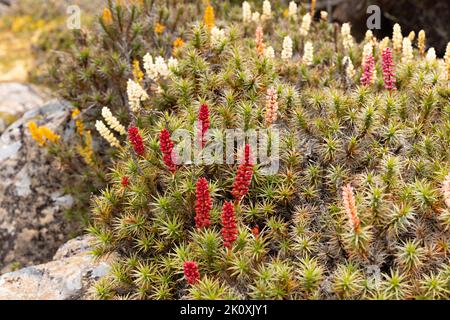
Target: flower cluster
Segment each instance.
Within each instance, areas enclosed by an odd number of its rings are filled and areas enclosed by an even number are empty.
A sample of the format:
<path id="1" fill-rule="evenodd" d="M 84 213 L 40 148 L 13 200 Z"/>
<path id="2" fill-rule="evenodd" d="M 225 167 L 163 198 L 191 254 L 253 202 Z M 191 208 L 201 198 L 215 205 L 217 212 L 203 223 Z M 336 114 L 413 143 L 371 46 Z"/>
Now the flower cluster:
<path id="1" fill-rule="evenodd" d="M 266 106 L 266 110 L 265 117 L 266 125 L 270 125 L 276 121 L 277 119 L 278 106 L 278 102 L 277 100 L 278 98 L 276 90 L 272 87 L 271 87 L 267 89 Z"/>
<path id="2" fill-rule="evenodd" d="M 132 72 L 134 81 L 140 84 L 142 84 L 143 78 L 144 78 L 144 74 L 141 69 L 140 67 L 139 60 L 135 59 L 134 61 L 133 59 L 133 67 Z"/>
<path id="3" fill-rule="evenodd" d="M 437 58 L 435 50 L 433 47 L 430 47 L 427 51 L 426 56 L 427 57 L 425 57 L 428 62 L 433 63 L 436 59 Z"/>
<path id="4" fill-rule="evenodd" d="M 364 39 L 364 42 L 372 44 L 372 43 L 376 38 L 375 39 L 372 31 L 372 30 L 370 30 L 370 29 L 366 31 Z"/>
<path id="5" fill-rule="evenodd" d="M 344 207 L 349 221 L 352 228 L 355 232 L 358 232 L 360 227 L 360 221 L 357 214 L 356 204 L 355 197 L 353 191 L 353 189 L 350 184 L 348 184 L 342 188 L 342 194 Z"/>
<path id="6" fill-rule="evenodd" d="M 130 126 L 128 130 L 128 138 L 133 147 L 136 154 L 140 156 L 144 156 L 145 152 L 145 148 L 143 142 L 142 137 L 139 132 L 138 128 L 134 126 Z"/>
<path id="7" fill-rule="evenodd" d="M 264 53 L 264 57 L 268 59 L 273 59 L 275 58 L 275 54 L 274 50 L 272 46 L 267 46 L 269 47 L 265 48 Z"/>
<path id="8" fill-rule="evenodd" d="M 182 38 L 178 37 L 173 41 L 172 46 L 173 46 L 173 50 L 172 52 L 175 56 L 176 53 L 176 51 L 179 47 L 180 49 L 184 44 L 184 42 Z"/>
<path id="9" fill-rule="evenodd" d="M 54 143 L 57 142 L 60 138 L 60 136 L 54 133 L 52 130 L 45 126 L 40 126 L 38 127 L 36 123 L 33 121 L 28 122 L 28 127 L 31 135 L 34 140 L 38 142 L 40 146 L 44 146 L 47 140 Z"/>
<path id="10" fill-rule="evenodd" d="M 343 23 L 341 29 L 342 44 L 343 46 L 345 51 L 346 51 L 350 50 L 353 46 L 353 38 L 351 34 L 351 28 L 349 23 Z"/>
<path id="11" fill-rule="evenodd" d="M 283 48 L 281 54 L 281 58 L 284 60 L 288 60 L 292 58 L 293 52 L 293 44 L 292 40 L 289 36 L 285 36 L 283 42 Z"/>
<path id="12" fill-rule="evenodd" d="M 225 39 L 225 33 L 223 29 L 220 29 L 214 26 L 211 30 L 211 46 L 214 47 L 218 47 L 222 44 Z"/>
<path id="13" fill-rule="evenodd" d="M 256 51 L 259 56 L 263 55 L 265 50 L 265 47 L 263 37 L 263 30 L 262 26 L 258 26 L 256 29 L 255 35 Z"/>
<path id="14" fill-rule="evenodd" d="M 208 105 L 204 104 L 203 103 L 200 107 L 198 118 L 198 131 L 199 143 L 202 149 L 203 148 L 204 148 L 206 144 L 206 135 L 210 125 L 209 112 Z"/>
<path id="15" fill-rule="evenodd" d="M 419 52 L 421 56 L 424 56 L 425 52 L 426 42 L 426 37 L 425 32 L 424 30 L 420 30 L 418 34 L 418 46 Z"/>
<path id="16" fill-rule="evenodd" d="M 364 46 L 363 49 L 362 58 L 362 62 L 361 64 L 363 68 L 364 69 L 366 62 L 369 56 L 373 56 L 373 46 L 371 42 L 367 42 Z"/>
<path id="17" fill-rule="evenodd" d="M 413 50 L 411 40 L 407 37 L 406 36 L 403 40 L 402 45 L 402 57 L 401 59 L 402 63 L 406 63 L 410 62 L 413 58 Z"/>
<path id="18" fill-rule="evenodd" d="M 303 59 L 303 63 L 307 66 L 308 66 L 312 65 L 313 61 L 313 51 L 314 49 L 312 43 L 309 41 L 308 40 L 305 44 L 304 49 Z"/>
<path id="19" fill-rule="evenodd" d="M 250 4 L 246 1 L 245 0 L 242 4 L 242 10 L 243 22 L 246 23 L 250 22 L 252 19 L 252 14 Z"/>
<path id="20" fill-rule="evenodd" d="M 383 52 L 384 49 L 388 47 L 390 43 L 390 39 L 388 37 L 384 37 L 379 43 L 378 47 L 380 52 Z"/>
<path id="21" fill-rule="evenodd" d="M 79 154 L 88 165 L 94 165 L 94 151 L 92 143 L 92 137 L 91 132 L 92 131 L 88 130 L 87 131 L 83 131 L 83 135 L 82 136 L 84 137 L 83 142 L 82 144 L 77 144 L 76 149 Z"/>
<path id="22" fill-rule="evenodd" d="M 169 131 L 165 128 L 161 130 L 159 138 L 160 142 L 160 149 L 163 155 L 163 161 L 167 167 L 169 171 L 174 172 L 176 171 L 176 166 L 172 158 L 173 148 L 174 145 L 171 139 Z"/>
<path id="23" fill-rule="evenodd" d="M 400 25 L 397 23 L 396 23 L 393 28 L 392 43 L 393 41 L 393 49 L 396 51 L 400 51 L 402 47 L 403 38 Z"/>
<path id="24" fill-rule="evenodd" d="M 95 124 L 95 126 L 100 135 L 113 147 L 120 147 L 120 142 L 108 128 L 101 120 L 97 120 Z"/>
<path id="25" fill-rule="evenodd" d="M 209 4 L 208 4 L 205 10 L 204 17 L 204 22 L 206 26 L 208 29 L 212 29 L 214 27 L 215 23 L 215 18 L 214 11 L 213 7 Z"/>
<path id="26" fill-rule="evenodd" d="M 356 72 L 354 68 L 353 64 L 351 60 L 348 56 L 344 56 L 343 60 L 342 64 L 343 63 L 345 69 L 345 73 L 348 78 L 351 79 L 355 76 Z"/>
<path id="27" fill-rule="evenodd" d="M 155 24 L 154 29 L 155 33 L 158 34 L 162 34 L 164 32 L 165 28 L 166 27 L 162 24 L 158 22 L 158 23 Z"/>
<path id="28" fill-rule="evenodd" d="M 364 69 L 363 73 L 361 76 L 360 81 L 362 85 L 367 86 L 373 84 L 373 77 L 375 65 L 374 59 L 372 55 L 370 54 L 366 59 L 363 69 Z"/>
<path id="29" fill-rule="evenodd" d="M 209 191 L 208 184 L 207 180 L 205 178 L 201 178 L 197 181 L 196 188 L 196 197 L 195 212 L 196 214 L 194 219 L 196 224 L 196 228 L 201 228 L 210 226 L 210 211 L 212 207 L 212 203 Z"/>
<path id="30" fill-rule="evenodd" d="M 268 20 L 272 18 L 272 12 L 271 5 L 270 1 L 266 0 L 264 0 L 263 3 L 262 15 L 261 16 L 262 21 Z"/>
<path id="31" fill-rule="evenodd" d="M 74 108 L 71 114 L 72 119 L 76 120 L 75 121 L 75 125 L 77 130 L 77 132 L 81 137 L 84 133 L 84 126 L 83 122 L 80 118 L 80 114 L 81 112 L 78 108 Z"/>
<path id="32" fill-rule="evenodd" d="M 102 17 L 102 21 L 106 26 L 111 25 L 113 21 L 112 17 L 112 13 L 111 13 L 110 9 L 105 7 L 103 10 Z"/>
<path id="33" fill-rule="evenodd" d="M 311 17 L 310 13 L 306 13 L 303 17 L 299 32 L 300 35 L 304 37 L 308 35 L 310 29 L 311 21 Z"/>
<path id="34" fill-rule="evenodd" d="M 200 278 L 200 274 L 198 268 L 197 263 L 193 261 L 185 261 L 184 264 L 184 273 L 186 280 L 187 278 L 188 283 L 192 285 L 198 282 Z"/>
<path id="35" fill-rule="evenodd" d="M 292 0 L 289 4 L 288 13 L 288 17 L 293 18 L 291 19 L 297 20 L 297 13 L 298 9 L 297 4 L 293 1 Z"/>
<path id="36" fill-rule="evenodd" d="M 221 230 L 224 246 L 227 248 L 231 248 L 232 244 L 237 238 L 237 234 L 238 234 L 236 221 L 234 207 L 232 203 L 225 201 L 222 210 L 222 232 Z"/>
<path id="37" fill-rule="evenodd" d="M 126 131 L 124 127 L 117 119 L 117 118 L 113 116 L 111 110 L 107 107 L 103 107 L 102 110 L 102 115 L 109 127 L 117 132 L 121 135 L 125 135 L 126 133 Z"/>
<path id="38" fill-rule="evenodd" d="M 141 106 L 141 102 L 145 101 L 149 98 L 147 92 L 137 83 L 131 79 L 129 79 L 127 83 L 127 94 L 131 111 L 136 113 L 140 110 Z"/>
<path id="39" fill-rule="evenodd" d="M 244 156 L 243 163 L 240 164 L 233 184 L 233 188 L 232 193 L 236 201 L 240 201 L 248 192 L 251 181 L 253 174 L 253 162 L 251 156 L 250 145 L 246 143 L 244 150 Z"/>
<path id="40" fill-rule="evenodd" d="M 156 82 L 160 77 L 164 79 L 168 78 L 171 73 L 170 69 L 177 66 L 178 62 L 175 58 L 172 57 L 166 62 L 163 57 L 159 56 L 154 59 L 148 52 L 143 59 L 145 72 L 146 72 L 147 77 Z"/>
<path id="41" fill-rule="evenodd" d="M 394 66 L 391 49 L 388 47 L 383 50 L 382 55 L 382 67 L 384 83 L 385 88 L 389 90 L 396 90 L 395 79 Z"/>
<path id="42" fill-rule="evenodd" d="M 446 65 L 447 79 L 448 80 L 450 80 L 450 42 L 449 42 L 446 47 L 446 49 L 444 57 L 444 61 Z"/>
<path id="43" fill-rule="evenodd" d="M 121 179 L 121 185 L 124 189 L 125 188 L 129 185 L 129 178 L 127 176 L 123 176 Z"/>

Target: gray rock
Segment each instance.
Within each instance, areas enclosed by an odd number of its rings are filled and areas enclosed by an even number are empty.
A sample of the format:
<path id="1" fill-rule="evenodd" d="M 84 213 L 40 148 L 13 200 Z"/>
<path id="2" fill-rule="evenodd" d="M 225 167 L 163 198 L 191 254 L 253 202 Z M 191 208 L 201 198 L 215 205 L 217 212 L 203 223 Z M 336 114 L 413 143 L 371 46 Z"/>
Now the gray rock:
<path id="1" fill-rule="evenodd" d="M 90 289 L 95 281 L 107 275 L 110 269 L 110 264 L 118 257 L 114 255 L 109 256 L 107 259 L 99 260 L 94 259 L 90 254 L 90 243 L 93 239 L 89 236 L 83 236 L 71 240 L 62 246 L 55 255 L 53 261 L 43 264 L 29 267 L 5 274 L 0 277 L 0 300 L 60 300 L 87 299 L 91 296 Z"/>
<path id="2" fill-rule="evenodd" d="M 77 231 L 79 227 L 73 222 L 69 222 L 64 216 L 64 210 L 72 205 L 72 198 L 63 192 L 60 163 L 48 154 L 46 148 L 39 147 L 38 143 L 31 138 L 27 125 L 30 120 L 34 120 L 40 125 L 45 125 L 64 137 L 69 137 L 75 133 L 70 120 L 70 105 L 54 100 L 43 106 L 26 112 L 23 117 L 11 125 L 0 137 L 0 273 L 10 270 L 13 265 L 23 266 L 40 263 L 50 260 L 60 245 L 69 239 L 69 235 Z"/>
<path id="3" fill-rule="evenodd" d="M 22 114 L 41 105 L 48 99 L 47 95 L 33 85 L 17 83 L 4 83 L 0 85 L 0 112 L 2 112 L 14 115 Z"/>

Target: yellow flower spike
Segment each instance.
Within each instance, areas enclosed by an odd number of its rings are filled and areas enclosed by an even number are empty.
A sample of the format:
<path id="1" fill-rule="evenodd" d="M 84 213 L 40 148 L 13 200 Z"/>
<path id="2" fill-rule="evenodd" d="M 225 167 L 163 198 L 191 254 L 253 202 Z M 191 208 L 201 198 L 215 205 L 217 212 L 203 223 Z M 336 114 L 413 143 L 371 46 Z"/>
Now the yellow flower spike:
<path id="1" fill-rule="evenodd" d="M 83 136 L 84 132 L 84 125 L 82 121 L 82 120 L 79 119 L 75 121 L 75 125 L 77 129 L 77 133 L 81 136 Z"/>
<path id="2" fill-rule="evenodd" d="M 75 119 L 75 124 L 77 133 L 81 136 L 83 136 L 84 132 L 84 125 L 81 119 L 77 119 L 81 112 L 80 110 L 76 108 L 76 109 L 73 110 L 71 114 L 72 119 Z"/>
<path id="3" fill-rule="evenodd" d="M 37 125 L 34 121 L 30 121 L 28 124 L 28 127 L 31 135 L 34 140 L 38 142 L 40 146 L 43 146 L 45 144 L 45 140 L 42 136 Z"/>
<path id="4" fill-rule="evenodd" d="M 214 27 L 215 23 L 214 9 L 213 8 L 211 5 L 208 5 L 205 10 L 204 17 L 204 22 L 206 26 L 208 29 L 212 29 Z"/>
<path id="5" fill-rule="evenodd" d="M 133 69 L 132 71 L 135 82 L 136 82 L 141 84 L 143 80 L 144 76 L 144 74 L 141 69 L 140 66 L 139 62 L 138 60 L 134 60 L 133 63 Z"/>
<path id="6" fill-rule="evenodd" d="M 111 25 L 113 21 L 112 18 L 112 14 L 109 8 L 104 7 L 106 8 L 103 9 L 102 20 L 105 25 Z"/>
<path id="7" fill-rule="evenodd" d="M 311 17 L 314 17 L 315 8 L 316 6 L 316 0 L 311 0 L 310 13 Z"/>
<path id="8" fill-rule="evenodd" d="M 287 7 L 283 12 L 283 15 L 286 19 L 289 15 L 289 10 Z"/>
<path id="9" fill-rule="evenodd" d="M 71 114 L 72 119 L 74 119 L 79 115 L 81 111 L 77 108 L 73 110 Z"/>
<path id="10" fill-rule="evenodd" d="M 77 150 L 79 154 L 89 166 L 94 164 L 93 157 L 94 153 L 92 145 L 92 139 L 91 132 L 89 129 L 85 134 L 84 146 L 80 145 L 77 145 Z"/>
<path id="11" fill-rule="evenodd" d="M 40 135 L 44 137 L 48 140 L 54 143 L 58 141 L 60 138 L 60 136 L 54 133 L 52 130 L 45 126 L 40 126 L 38 130 L 39 130 Z"/>
<path id="12" fill-rule="evenodd" d="M 159 23 L 156 23 L 155 27 L 154 28 L 155 33 L 160 34 L 162 34 L 164 32 L 165 28 L 165 26 Z"/>
<path id="13" fill-rule="evenodd" d="M 174 48 L 178 48 L 184 45 L 184 41 L 179 37 L 177 38 L 173 41 L 173 46 Z"/>
<path id="14" fill-rule="evenodd" d="M 172 44 L 173 46 L 172 55 L 175 56 L 176 54 L 176 49 L 182 47 L 184 45 L 184 41 L 179 37 L 175 39 Z"/>

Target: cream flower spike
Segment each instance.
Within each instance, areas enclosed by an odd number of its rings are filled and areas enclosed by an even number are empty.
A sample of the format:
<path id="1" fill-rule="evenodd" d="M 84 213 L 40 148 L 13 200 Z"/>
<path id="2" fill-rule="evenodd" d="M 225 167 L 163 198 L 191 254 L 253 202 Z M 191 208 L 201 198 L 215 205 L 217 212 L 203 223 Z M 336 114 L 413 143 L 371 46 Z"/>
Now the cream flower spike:
<path id="1" fill-rule="evenodd" d="M 297 20 L 297 14 L 298 8 L 297 4 L 293 1 L 292 0 L 289 4 L 288 13 L 288 17 L 290 18 L 294 18 L 292 19 Z"/>
<path id="2" fill-rule="evenodd" d="M 393 47 L 394 50 L 399 51 L 402 49 L 402 44 L 403 38 L 400 25 L 397 23 L 396 23 L 393 28 L 393 33 L 392 37 Z"/>
<path id="3" fill-rule="evenodd" d="M 126 135 L 126 131 L 123 125 L 118 121 L 116 117 L 114 117 L 112 113 L 108 107 L 103 107 L 102 110 L 102 115 L 106 122 L 109 126 L 111 128 L 117 132 L 121 135 Z"/>
<path id="4" fill-rule="evenodd" d="M 273 59 L 275 58 L 275 54 L 274 50 L 272 46 L 270 46 L 264 49 L 264 56 L 269 59 Z"/>
<path id="5" fill-rule="evenodd" d="M 313 61 L 313 46 L 311 42 L 309 41 L 308 40 L 305 44 L 304 48 L 303 63 L 308 66 L 312 65 Z"/>
<path id="6" fill-rule="evenodd" d="M 245 0 L 242 4 L 242 12 L 243 22 L 245 23 L 250 22 L 252 18 L 252 14 L 250 4 L 246 1 Z"/>
<path id="7" fill-rule="evenodd" d="M 216 27 L 213 27 L 211 31 L 211 43 L 212 47 L 217 47 L 223 42 L 225 38 L 225 34 L 224 30 Z"/>
<path id="8" fill-rule="evenodd" d="M 263 2 L 263 6 L 261 18 L 264 21 L 272 18 L 272 12 L 271 5 L 270 1 L 266 0 Z"/>
<path id="9" fill-rule="evenodd" d="M 343 23 L 341 29 L 342 42 L 344 49 L 344 50 L 348 51 L 349 49 L 353 47 L 353 38 L 351 34 L 351 27 L 349 23 Z"/>
<path id="10" fill-rule="evenodd" d="M 167 78 L 171 73 L 166 62 L 165 61 L 163 57 L 159 56 L 155 58 L 155 67 L 158 74 L 163 78 Z"/>
<path id="11" fill-rule="evenodd" d="M 136 112 L 141 108 L 141 104 L 140 106 L 141 101 L 145 101 L 149 98 L 147 94 L 143 88 L 137 83 L 131 79 L 129 79 L 127 83 L 127 93 L 129 101 L 129 103 L 131 111 Z"/>
<path id="12" fill-rule="evenodd" d="M 411 40 L 407 37 L 405 37 L 402 42 L 402 57 L 401 59 L 402 63 L 407 63 L 412 61 L 413 59 L 413 50 Z"/>
<path id="13" fill-rule="evenodd" d="M 113 134 L 106 126 L 102 121 L 98 120 L 97 119 L 95 126 L 98 131 L 103 138 L 113 147 L 120 147 L 120 143 L 118 140 Z"/>
<path id="14" fill-rule="evenodd" d="M 293 52 L 293 44 L 292 40 L 289 36 L 285 36 L 283 42 L 283 47 L 281 55 L 281 58 L 284 60 L 288 60 L 292 58 Z"/>
<path id="15" fill-rule="evenodd" d="M 354 66 L 351 60 L 348 56 L 345 56 L 343 59 L 343 65 L 346 66 L 345 69 L 346 76 L 350 79 L 353 79 L 354 75 L 355 77 L 356 72 L 354 68 Z"/>
<path id="16" fill-rule="evenodd" d="M 151 79 L 155 81 L 157 80 L 158 76 L 158 72 L 155 65 L 153 61 L 153 57 L 148 53 L 144 56 L 143 60 L 144 64 L 143 65 L 147 76 Z"/>
<path id="17" fill-rule="evenodd" d="M 303 17 L 299 32 L 301 36 L 305 37 L 306 36 L 308 35 L 310 29 L 311 21 L 311 15 L 308 13 L 306 13 Z"/>

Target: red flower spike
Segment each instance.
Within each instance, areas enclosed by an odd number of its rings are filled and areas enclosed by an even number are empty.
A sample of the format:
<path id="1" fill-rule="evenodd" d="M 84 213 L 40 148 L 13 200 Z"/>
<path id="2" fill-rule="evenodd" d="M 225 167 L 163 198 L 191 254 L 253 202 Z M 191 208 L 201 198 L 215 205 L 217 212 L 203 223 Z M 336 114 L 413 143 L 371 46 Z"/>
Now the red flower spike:
<path id="1" fill-rule="evenodd" d="M 234 206 L 229 202 L 225 202 L 222 209 L 222 223 L 223 227 L 221 232 L 222 234 L 224 246 L 227 248 L 231 248 L 232 244 L 237 238 L 237 234 L 238 234 L 236 221 L 235 216 Z"/>
<path id="2" fill-rule="evenodd" d="M 170 134 L 166 128 L 165 128 L 161 130 L 160 135 L 160 149 L 163 155 L 163 161 L 167 167 L 170 172 L 174 173 L 176 170 L 176 166 L 172 159 L 173 143 L 170 138 Z"/>
<path id="3" fill-rule="evenodd" d="M 208 227 L 210 224 L 210 211 L 212 207 L 212 203 L 208 187 L 208 183 L 205 178 L 201 178 L 197 181 L 196 188 L 196 202 L 195 209 L 196 215 L 194 219 L 196 223 L 196 228 Z"/>
<path id="4" fill-rule="evenodd" d="M 121 184 L 123 188 L 126 188 L 129 184 L 129 178 L 127 176 L 123 176 L 121 180 Z"/>
<path id="5" fill-rule="evenodd" d="M 236 201 L 240 201 L 248 192 L 251 181 L 253 174 L 253 162 L 251 158 L 250 145 L 246 143 L 244 154 L 244 162 L 239 165 L 237 173 L 233 184 L 233 188 L 232 193 Z"/>
<path id="6" fill-rule="evenodd" d="M 383 50 L 382 55 L 382 68 L 384 83 L 385 88 L 389 90 L 396 90 L 395 79 L 394 66 L 391 49 L 388 47 Z"/>
<path id="7" fill-rule="evenodd" d="M 137 155 L 142 156 L 145 154 L 145 149 L 144 147 L 142 138 L 137 127 L 133 126 L 131 126 L 128 130 L 128 137 L 130 142 L 133 146 L 134 150 L 135 151 Z"/>
<path id="8" fill-rule="evenodd" d="M 206 144 L 206 134 L 208 130 L 210 125 L 209 112 L 208 106 L 206 104 L 202 104 L 200 107 L 198 119 L 198 128 L 199 142 L 202 148 L 204 148 Z"/>
<path id="9" fill-rule="evenodd" d="M 367 56 L 364 66 L 364 71 L 360 79 L 361 84 L 365 86 L 368 86 L 373 83 L 373 76 L 375 64 L 373 56 L 371 54 Z"/>
<path id="10" fill-rule="evenodd" d="M 200 277 L 200 274 L 196 262 L 192 261 L 185 261 L 184 264 L 184 275 L 190 285 L 194 284 L 199 281 Z"/>

